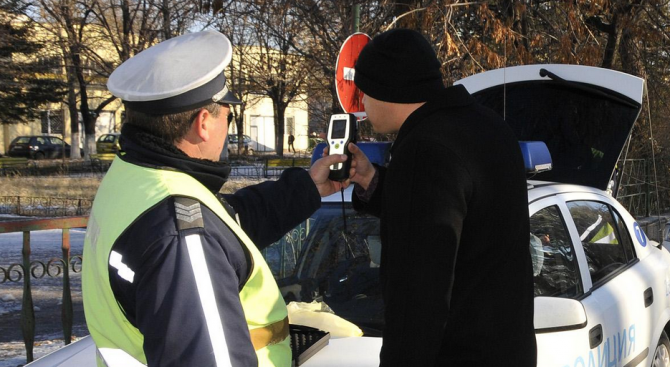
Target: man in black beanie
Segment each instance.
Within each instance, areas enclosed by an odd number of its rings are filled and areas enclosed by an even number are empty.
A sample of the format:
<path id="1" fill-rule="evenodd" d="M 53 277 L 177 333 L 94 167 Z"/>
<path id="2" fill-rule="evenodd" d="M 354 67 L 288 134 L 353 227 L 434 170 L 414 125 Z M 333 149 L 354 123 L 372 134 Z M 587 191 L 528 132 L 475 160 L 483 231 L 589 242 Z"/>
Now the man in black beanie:
<path id="1" fill-rule="evenodd" d="M 370 122 L 378 133 L 397 133 L 388 167 L 374 166 L 354 144 L 349 147 L 354 154 L 350 176 L 355 185 L 354 208 L 380 216 L 382 241 L 381 280 L 385 310 L 381 366 L 507 366 L 524 367 L 536 365 L 536 345 L 533 323 L 533 280 L 530 253 L 526 179 L 520 148 L 512 131 L 495 113 L 478 104 L 462 86 L 444 88 L 438 58 L 422 34 L 407 29 L 395 29 L 378 35 L 363 48 L 355 67 L 355 84 L 364 94 L 363 102 Z"/>

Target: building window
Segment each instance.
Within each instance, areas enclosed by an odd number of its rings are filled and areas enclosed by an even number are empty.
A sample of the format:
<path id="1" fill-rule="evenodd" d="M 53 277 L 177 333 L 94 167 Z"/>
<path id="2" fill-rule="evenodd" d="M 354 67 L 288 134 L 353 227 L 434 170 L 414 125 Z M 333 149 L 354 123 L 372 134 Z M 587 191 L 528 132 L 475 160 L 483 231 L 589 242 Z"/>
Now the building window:
<path id="1" fill-rule="evenodd" d="M 289 135 L 294 135 L 295 137 L 295 121 L 294 117 L 287 117 L 286 120 L 286 128 L 285 126 L 286 134 Z"/>
<path id="2" fill-rule="evenodd" d="M 41 112 L 41 132 L 45 134 L 63 134 L 64 130 L 64 121 L 63 110 L 47 110 Z"/>

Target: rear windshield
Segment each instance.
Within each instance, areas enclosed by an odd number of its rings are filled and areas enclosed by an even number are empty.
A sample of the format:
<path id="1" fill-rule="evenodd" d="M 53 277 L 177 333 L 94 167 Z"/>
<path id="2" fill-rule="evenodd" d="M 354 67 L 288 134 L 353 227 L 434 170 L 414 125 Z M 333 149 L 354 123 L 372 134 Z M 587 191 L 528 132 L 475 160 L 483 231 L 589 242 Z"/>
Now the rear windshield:
<path id="1" fill-rule="evenodd" d="M 116 136 L 114 135 L 104 135 L 98 140 L 101 142 L 114 142 L 116 138 Z"/>
<path id="2" fill-rule="evenodd" d="M 544 141 L 552 156 L 553 170 L 537 174 L 533 179 L 587 185 L 605 190 L 619 156 L 640 110 L 640 105 L 628 98 L 610 91 L 579 83 L 573 83 L 568 86 L 551 81 L 541 82 L 534 81 L 515 83 L 486 89 L 473 94 L 478 101 L 497 112 L 510 125 L 519 141 Z"/>
<path id="3" fill-rule="evenodd" d="M 13 144 L 28 144 L 30 141 L 30 137 L 19 137 L 14 140 Z"/>

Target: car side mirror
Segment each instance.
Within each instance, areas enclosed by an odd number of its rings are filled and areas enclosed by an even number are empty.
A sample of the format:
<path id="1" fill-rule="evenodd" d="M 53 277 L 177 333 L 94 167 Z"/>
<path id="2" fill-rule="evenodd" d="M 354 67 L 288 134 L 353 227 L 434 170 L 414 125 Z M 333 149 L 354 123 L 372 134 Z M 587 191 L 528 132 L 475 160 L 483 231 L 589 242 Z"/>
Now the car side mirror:
<path id="1" fill-rule="evenodd" d="M 581 329 L 587 325 L 587 319 L 585 310 L 581 302 L 571 299 L 551 297 L 535 297 L 534 302 L 534 324 L 536 333 L 543 333 L 572 330 Z"/>

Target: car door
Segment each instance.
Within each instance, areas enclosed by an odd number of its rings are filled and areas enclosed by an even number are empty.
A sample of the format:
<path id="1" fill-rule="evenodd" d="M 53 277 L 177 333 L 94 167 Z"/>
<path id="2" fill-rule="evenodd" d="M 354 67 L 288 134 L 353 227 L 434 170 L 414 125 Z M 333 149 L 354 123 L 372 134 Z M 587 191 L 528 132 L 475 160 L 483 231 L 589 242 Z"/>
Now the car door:
<path id="1" fill-rule="evenodd" d="M 568 229 L 569 213 L 564 203 L 555 196 L 550 196 L 529 204 L 530 218 L 530 249 L 533 267 L 535 297 L 554 297 L 574 299 L 580 301 L 585 297 L 584 286 L 584 267 L 581 258 L 575 249 L 572 237 Z M 536 328 L 536 337 L 538 349 L 538 366 L 549 367 L 580 366 L 579 361 L 583 360 L 583 356 L 588 356 L 590 350 L 588 340 L 589 324 L 585 326 L 561 330 L 551 329 L 545 330 Z M 597 305 L 587 302 L 581 302 L 587 315 L 597 313 Z M 584 363 L 584 367 L 589 365 Z"/>
<path id="2" fill-rule="evenodd" d="M 50 143 L 46 137 L 39 136 L 33 138 L 34 143 L 30 145 L 37 146 L 37 150 L 35 153 L 35 159 L 44 158 L 51 158 L 53 153 L 52 147 Z"/>
<path id="3" fill-rule="evenodd" d="M 67 147 L 63 140 L 59 138 L 55 137 L 50 137 L 49 140 L 51 144 L 51 146 L 53 150 L 53 157 L 55 158 L 59 158 L 63 157 L 63 153 L 65 150 L 66 154 L 66 157 L 68 152 Z"/>
<path id="4" fill-rule="evenodd" d="M 654 331 L 651 324 L 652 315 L 653 291 L 648 280 L 655 277 L 637 258 L 631 236 L 620 214 L 611 203 L 611 198 L 593 194 L 567 194 L 562 196 L 570 213 L 569 226 L 576 246 L 583 254 L 587 266 L 585 286 L 586 292 L 582 304 L 594 306 L 587 309 L 590 352 L 581 356 L 586 366 L 595 365 L 617 366 L 636 365 L 646 358 L 651 344 L 651 336 Z"/>

